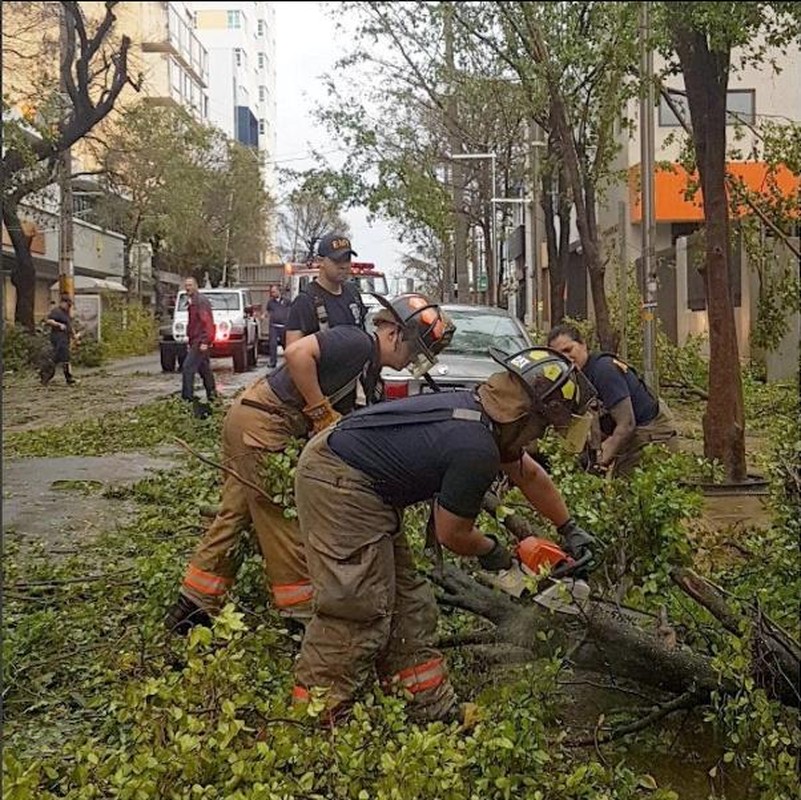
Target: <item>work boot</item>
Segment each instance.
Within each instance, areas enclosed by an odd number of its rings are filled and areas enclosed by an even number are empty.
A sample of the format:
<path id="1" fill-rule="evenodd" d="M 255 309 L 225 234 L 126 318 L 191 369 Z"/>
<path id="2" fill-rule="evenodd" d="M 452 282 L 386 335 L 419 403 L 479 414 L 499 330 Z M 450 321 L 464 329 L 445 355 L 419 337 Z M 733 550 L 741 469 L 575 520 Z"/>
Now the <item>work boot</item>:
<path id="1" fill-rule="evenodd" d="M 181 594 L 165 618 L 165 625 L 170 633 L 186 636 L 194 626 L 200 625 L 211 628 L 212 624 L 210 615 L 190 599 Z"/>

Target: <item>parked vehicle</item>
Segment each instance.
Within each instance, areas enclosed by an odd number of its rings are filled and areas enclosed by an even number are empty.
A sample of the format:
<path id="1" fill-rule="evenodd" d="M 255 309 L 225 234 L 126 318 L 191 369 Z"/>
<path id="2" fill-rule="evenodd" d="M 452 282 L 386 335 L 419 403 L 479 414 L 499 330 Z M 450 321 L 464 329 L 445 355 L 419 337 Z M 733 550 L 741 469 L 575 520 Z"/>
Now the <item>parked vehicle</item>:
<path id="1" fill-rule="evenodd" d="M 443 389 L 458 389 L 471 390 L 501 368 L 489 355 L 488 348 L 493 346 L 507 352 L 516 352 L 532 346 L 533 342 L 522 323 L 504 309 L 486 306 L 454 305 L 441 306 L 457 326 L 452 342 L 438 357 L 438 362 L 429 373 L 434 382 Z M 384 380 L 387 400 L 434 391 L 424 379 L 413 378 L 407 370 L 397 371 L 385 367 L 382 376 Z"/>
<path id="2" fill-rule="evenodd" d="M 249 288 L 231 288 L 201 289 L 201 294 L 208 298 L 211 305 L 215 326 L 215 335 L 210 354 L 212 358 L 232 357 L 234 371 L 240 373 L 256 366 L 258 354 L 258 325 L 256 319 L 256 309 L 253 305 Z M 162 328 L 160 334 L 160 350 L 162 371 L 173 372 L 176 368 L 180 369 L 186 354 L 187 345 L 188 303 L 186 291 L 178 292 L 171 326 Z"/>

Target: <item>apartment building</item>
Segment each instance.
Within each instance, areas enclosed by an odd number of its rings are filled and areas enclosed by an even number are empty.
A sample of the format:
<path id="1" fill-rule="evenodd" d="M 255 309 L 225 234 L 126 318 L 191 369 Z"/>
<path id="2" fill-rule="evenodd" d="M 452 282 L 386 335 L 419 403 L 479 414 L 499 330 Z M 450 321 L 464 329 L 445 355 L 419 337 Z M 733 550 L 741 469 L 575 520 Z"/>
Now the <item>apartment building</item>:
<path id="1" fill-rule="evenodd" d="M 171 104 L 185 108 L 199 121 L 208 122 L 208 54 L 195 34 L 193 13 L 184 2 L 120 2 L 114 10 L 117 19 L 111 36 L 129 35 L 131 42 L 128 71 L 133 76 L 142 75 L 143 81 L 139 94 L 126 87 L 119 99 L 116 108 L 144 99 L 155 104 Z M 121 287 L 124 267 L 124 239 L 118 234 L 92 224 L 83 218 L 90 211 L 96 187 L 89 178 L 74 178 L 73 183 L 73 216 L 74 268 L 77 286 Z M 20 206 L 23 227 L 32 238 L 32 253 L 36 269 L 35 316 L 40 317 L 46 314 L 53 296 L 52 286 L 58 275 L 59 243 L 59 203 L 57 187 L 52 185 Z M 57 75 L 60 15 L 42 17 L 41 25 L 32 30 L 23 4 L 12 4 L 3 8 L 3 23 L 7 30 L 18 27 L 22 34 L 15 41 L 16 48 L 43 56 L 34 66 L 43 74 Z M 11 100 L 10 114 L 19 114 L 18 106 L 35 107 L 36 98 L 30 96 L 30 88 L 38 82 L 30 75 L 31 59 L 3 55 L 3 92 Z M 130 250 L 137 292 L 147 298 L 153 292 L 150 246 L 137 242 Z M 2 227 L 2 266 L 5 322 L 13 320 L 16 293 L 9 276 L 15 259 L 8 232 Z M 91 171 L 95 164 L 92 153 L 79 142 L 72 148 L 73 174 Z M 80 4 L 91 31 L 105 13 L 105 3 L 85 2 Z M 179 276 L 161 275 L 171 283 L 177 283 Z"/>
<path id="2" fill-rule="evenodd" d="M 685 134 L 669 103 L 662 97 L 654 111 L 655 163 L 654 185 L 656 229 L 655 247 L 658 266 L 658 316 L 668 337 L 681 345 L 692 334 L 707 334 L 708 326 L 703 280 L 697 268 L 703 259 L 702 241 L 692 234 L 703 226 L 703 209 L 700 192 L 686 196 L 690 178 L 678 161 Z M 801 52 L 797 45 L 785 54 L 770 53 L 780 70 L 775 71 L 768 62 L 730 74 L 727 105 L 729 113 L 727 132 L 728 172 L 742 179 L 751 190 L 766 190 L 769 166 L 763 161 L 761 141 L 757 133 L 760 122 L 768 120 L 778 124 L 801 121 Z M 641 255 L 640 136 L 638 102 L 633 99 L 623 113 L 633 124 L 630 131 L 616 127 L 621 148 L 613 168 L 628 176 L 628 180 L 610 188 L 598 205 L 598 220 L 610 266 L 606 276 L 609 290 L 620 290 L 622 269 L 628 264 L 637 263 Z M 756 307 L 757 279 L 740 244 L 735 235 L 731 274 L 740 354 L 744 359 L 750 356 L 750 335 Z M 672 100 L 688 120 L 682 75 L 667 79 Z M 788 196 L 798 191 L 799 177 L 782 168 L 776 176 L 779 188 Z M 777 241 L 768 240 L 765 246 L 775 250 L 775 258 L 784 263 L 792 254 Z M 663 66 L 655 57 L 655 72 Z M 731 64 L 739 63 L 735 52 Z"/>
<path id="3" fill-rule="evenodd" d="M 265 166 L 265 187 L 272 192 L 276 186 L 272 161 L 275 153 L 276 135 L 276 37 L 274 4 L 269 2 L 195 2 L 191 4 L 194 14 L 195 32 L 208 53 L 209 65 L 209 121 L 224 131 L 231 138 L 256 150 Z"/>

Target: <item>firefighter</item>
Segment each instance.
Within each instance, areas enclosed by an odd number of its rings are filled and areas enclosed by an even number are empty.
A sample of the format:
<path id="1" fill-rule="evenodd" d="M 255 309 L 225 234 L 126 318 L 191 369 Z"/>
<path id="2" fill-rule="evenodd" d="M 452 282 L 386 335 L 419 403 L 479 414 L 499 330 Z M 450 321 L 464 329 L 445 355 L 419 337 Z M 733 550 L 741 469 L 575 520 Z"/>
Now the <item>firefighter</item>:
<path id="1" fill-rule="evenodd" d="M 353 325 L 364 328 L 364 321 L 367 313 L 358 289 L 349 279 L 351 272 L 351 259 L 358 254 L 353 250 L 349 239 L 343 235 L 334 233 L 323 236 L 318 242 L 315 262 L 319 269 L 318 277 L 296 297 L 291 306 L 286 327 L 286 341 L 287 345 L 308 334 L 340 325 Z"/>
<path id="2" fill-rule="evenodd" d="M 606 352 L 591 353 L 580 332 L 571 324 L 559 324 L 548 333 L 548 345 L 570 358 L 585 375 L 597 391 L 600 402 L 600 451 L 592 459 L 599 470 L 622 476 L 630 474 L 641 458 L 643 449 L 649 443 L 661 443 L 674 453 L 678 449 L 677 432 L 673 416 L 665 402 L 657 397 L 632 367 L 615 354 Z"/>
<path id="3" fill-rule="evenodd" d="M 391 302 L 378 298 L 385 307 L 374 316 L 375 333 L 371 335 L 354 326 L 338 326 L 301 339 L 286 349 L 284 364 L 268 376 L 253 383 L 234 402 L 225 419 L 223 429 L 224 464 L 250 482 L 260 484 L 260 468 L 265 452 L 281 452 L 292 437 L 302 438 L 324 430 L 353 408 L 354 386 L 361 379 L 367 401 L 376 401 L 381 367 L 428 369 L 453 336 L 454 328 L 439 308 L 418 293 L 400 295 Z M 281 614 L 302 624 L 310 615 L 312 593 L 297 522 L 284 517 L 284 509 L 229 474 L 223 486 L 220 511 L 196 550 L 184 575 L 179 598 L 167 615 L 166 626 L 183 635 L 195 624 L 208 624 L 232 586 L 239 565 L 234 551 L 244 528 L 252 521 L 262 554 L 275 605 Z"/>
<path id="4" fill-rule="evenodd" d="M 557 352 L 541 346 L 509 356 L 491 348 L 490 355 L 504 367 L 473 392 L 457 391 L 418 395 L 358 410 L 312 441 L 302 452 L 296 472 L 296 503 L 315 600 L 313 616 L 306 629 L 296 667 L 295 702 L 305 702 L 314 688 L 326 689 L 326 718 L 335 722 L 375 672 L 388 685 L 398 684 L 412 694 L 412 714 L 422 720 L 463 720 L 465 707 L 458 704 L 441 654 L 434 646 L 438 610 L 429 584 L 417 572 L 401 525 L 404 507 L 431 499 L 429 531 L 434 541 L 461 556 L 476 558 L 482 569 L 493 573 L 511 568 L 512 560 L 505 546 L 473 527 L 485 493 L 501 469 L 523 492 L 529 503 L 556 526 L 567 552 L 577 560 L 587 555 L 594 538 L 573 521 L 564 501 L 548 475 L 522 448 L 552 425 L 564 432 L 581 418 L 595 392 L 572 363 Z"/>

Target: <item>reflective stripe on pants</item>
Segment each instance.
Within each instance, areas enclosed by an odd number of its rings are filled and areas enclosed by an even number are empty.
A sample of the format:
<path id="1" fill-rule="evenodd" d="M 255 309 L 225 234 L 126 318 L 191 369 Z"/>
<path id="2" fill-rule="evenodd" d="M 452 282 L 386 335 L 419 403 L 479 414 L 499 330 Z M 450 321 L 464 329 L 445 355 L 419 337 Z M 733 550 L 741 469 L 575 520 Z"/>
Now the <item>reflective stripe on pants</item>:
<path id="1" fill-rule="evenodd" d="M 411 713 L 425 719 L 451 718 L 457 705 L 455 694 L 446 676 L 441 653 L 434 646 L 438 611 L 430 585 L 416 572 L 406 539 L 400 528 L 400 514 L 380 498 L 372 488 L 369 478 L 338 459 L 327 446 L 328 431 L 315 437 L 302 452 L 296 473 L 296 501 L 314 593 L 314 614 L 306 629 L 296 667 L 296 684 L 306 687 L 326 688 L 328 711 L 348 706 L 376 672 L 383 681 L 400 674 L 405 687 L 414 688 Z"/>
<path id="2" fill-rule="evenodd" d="M 274 594 L 275 604 L 282 612 L 295 617 L 308 617 L 311 613 L 311 587 L 297 521 L 285 517 L 283 508 L 228 474 L 223 486 L 218 514 L 194 552 L 180 591 L 209 613 L 216 613 L 222 604 L 225 593 L 233 584 L 240 563 L 238 551 L 242 533 L 252 522 L 263 558 L 266 576 Z M 223 428 L 223 462 L 245 479 L 257 485 L 262 483 L 262 460 L 266 451 L 281 451 L 291 438 L 305 435 L 307 422 L 300 412 L 284 408 L 264 380 L 260 379 L 247 388 L 227 412 Z M 243 398 L 252 399 L 269 408 L 275 406 L 275 413 L 241 404 Z"/>

